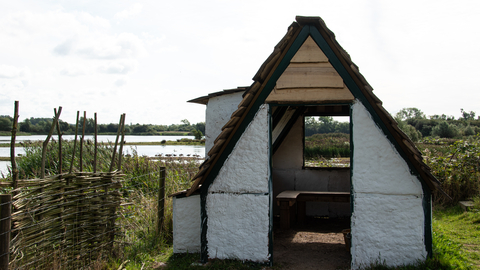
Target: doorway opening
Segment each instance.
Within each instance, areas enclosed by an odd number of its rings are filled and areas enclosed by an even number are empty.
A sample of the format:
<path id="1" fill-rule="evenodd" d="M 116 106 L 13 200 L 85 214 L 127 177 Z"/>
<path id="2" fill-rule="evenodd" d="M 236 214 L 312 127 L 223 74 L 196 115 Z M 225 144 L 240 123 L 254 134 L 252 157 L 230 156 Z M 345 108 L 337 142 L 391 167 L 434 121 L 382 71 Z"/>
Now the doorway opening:
<path id="1" fill-rule="evenodd" d="M 351 162 L 350 139 L 350 104 L 317 105 L 271 105 L 272 179 L 273 196 L 274 232 L 274 241 L 273 254 L 275 262 L 298 258 L 303 261 L 330 263 L 333 269 L 350 266 L 349 244 L 347 244 L 342 231 L 350 229 L 350 222 L 351 210 L 349 201 L 350 197 L 350 166 Z M 331 269 L 326 267 L 321 269 Z"/>

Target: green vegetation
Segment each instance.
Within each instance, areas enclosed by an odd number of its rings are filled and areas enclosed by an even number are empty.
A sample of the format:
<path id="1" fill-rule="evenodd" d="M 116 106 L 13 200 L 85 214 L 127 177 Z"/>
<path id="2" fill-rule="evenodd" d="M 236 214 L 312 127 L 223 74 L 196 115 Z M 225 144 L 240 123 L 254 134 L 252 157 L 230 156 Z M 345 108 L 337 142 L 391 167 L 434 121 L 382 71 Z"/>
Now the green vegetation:
<path id="1" fill-rule="evenodd" d="M 305 158 L 309 159 L 321 157 L 329 158 L 338 157 L 350 157 L 350 135 L 343 133 L 333 133 L 331 134 L 316 134 L 305 138 Z"/>
<path id="2" fill-rule="evenodd" d="M 472 111 L 468 112 L 462 109 L 461 110 L 461 116 L 455 120 L 455 116 L 439 115 L 432 115 L 427 118 L 423 112 L 417 108 L 404 108 L 395 115 L 395 118 L 398 123 L 400 128 L 415 142 L 419 141 L 423 137 L 428 137 L 430 136 L 442 138 L 460 138 L 464 136 L 471 136 L 480 133 L 480 117 L 475 118 L 476 113 Z"/>
<path id="3" fill-rule="evenodd" d="M 343 133 L 350 134 L 350 127 L 349 122 L 340 122 L 336 121 L 331 117 L 325 116 L 327 117 L 305 117 L 305 136 L 307 137 L 315 134 L 334 133 Z"/>
<path id="4" fill-rule="evenodd" d="M 442 188 L 452 199 L 451 201 L 438 192 L 434 194 L 435 203 L 447 205 L 457 204 L 461 200 L 467 200 L 479 196 L 480 192 L 480 135 L 470 137 L 466 140 L 451 141 L 435 140 L 429 145 L 427 140 L 419 146 L 424 155 L 426 164 L 432 169 L 432 172 L 441 183 Z"/>
<path id="5" fill-rule="evenodd" d="M 166 168 L 165 194 L 168 195 L 190 187 L 190 180 L 198 170 L 198 161 L 194 159 L 171 158 L 154 161 L 146 157 L 140 156 L 132 149 L 133 155 L 124 157 L 122 163 L 122 170 L 126 176 L 121 189 L 123 207 L 120 210 L 119 217 L 116 221 L 121 229 L 117 236 L 114 253 L 107 257 L 101 258 L 93 264 L 95 269 L 119 269 L 122 264 L 128 269 L 141 269 L 145 264 L 152 268 L 156 262 L 167 261 L 172 254 L 172 199 L 168 197 L 165 200 L 164 222 L 159 235 L 157 231 L 157 213 L 160 171 L 162 167 Z M 25 156 L 17 162 L 21 179 L 40 177 L 42 144 L 38 142 L 25 143 Z M 47 146 L 46 170 L 47 174 L 58 174 L 60 170 L 60 165 L 58 161 L 58 142 L 53 141 Z M 111 162 L 112 144 L 107 144 L 99 147 L 97 166 L 98 171 L 108 171 Z M 93 154 L 94 144 L 90 141 L 86 141 L 83 147 L 83 171 L 92 171 L 93 165 Z M 62 141 L 63 162 L 62 167 L 63 172 L 68 172 L 71 163 L 71 158 L 73 151 L 73 141 Z M 79 170 L 79 145 L 77 144 L 75 159 L 73 163 L 73 170 Z M 0 193 L 8 192 L 11 188 L 1 188 Z"/>
<path id="6" fill-rule="evenodd" d="M 436 252 L 442 255 L 438 257 L 451 265 L 455 266 L 454 269 L 467 269 L 471 266 L 474 268 L 480 268 L 480 208 L 474 209 L 468 212 L 463 211 L 458 205 L 454 207 L 435 209 L 433 223 L 434 231 L 434 240 Z"/>

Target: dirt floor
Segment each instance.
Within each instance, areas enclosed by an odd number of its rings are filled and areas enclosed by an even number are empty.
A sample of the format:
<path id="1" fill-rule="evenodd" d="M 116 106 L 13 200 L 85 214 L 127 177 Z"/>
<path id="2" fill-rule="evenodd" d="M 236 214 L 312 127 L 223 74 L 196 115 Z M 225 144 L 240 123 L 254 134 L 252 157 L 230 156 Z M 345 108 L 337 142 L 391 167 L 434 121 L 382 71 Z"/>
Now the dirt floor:
<path id="1" fill-rule="evenodd" d="M 296 270 L 311 269 L 333 270 L 338 269 L 350 269 L 350 253 L 347 251 L 342 230 L 349 228 L 350 224 L 349 219 L 343 219 L 313 218 L 308 220 L 304 226 L 298 226 L 288 230 L 282 230 L 275 226 L 274 233 L 273 259 L 275 268 Z"/>

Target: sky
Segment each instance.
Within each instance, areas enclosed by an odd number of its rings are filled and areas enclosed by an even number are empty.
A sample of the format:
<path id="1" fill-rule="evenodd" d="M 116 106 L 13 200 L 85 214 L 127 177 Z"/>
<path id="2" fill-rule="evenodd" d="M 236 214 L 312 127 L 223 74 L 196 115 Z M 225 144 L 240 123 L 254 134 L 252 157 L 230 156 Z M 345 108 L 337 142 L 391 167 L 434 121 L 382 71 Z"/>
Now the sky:
<path id="1" fill-rule="evenodd" d="M 335 34 L 338 41 L 351 57 L 390 113 L 394 114 L 403 108 L 417 107 L 427 115 L 442 114 L 460 117 L 460 109 L 480 113 L 480 0 L 440 1 L 409 0 L 391 1 L 338 0 L 334 1 L 232 0 L 137 1 L 61 0 L 15 0 L 0 3 L 0 115 L 13 115 L 15 99 L 20 102 L 20 121 L 32 117 L 52 117 L 54 108 L 63 107 L 61 119 L 74 124 L 77 111 L 86 111 L 89 119 L 96 111 L 99 123 L 117 123 L 122 113 L 126 113 L 126 123 L 177 125 L 184 118 L 193 123 L 205 121 L 205 105 L 185 102 L 191 99 L 222 90 L 251 85 L 253 76 L 271 53 L 297 15 L 308 16 L 320 16 Z"/>

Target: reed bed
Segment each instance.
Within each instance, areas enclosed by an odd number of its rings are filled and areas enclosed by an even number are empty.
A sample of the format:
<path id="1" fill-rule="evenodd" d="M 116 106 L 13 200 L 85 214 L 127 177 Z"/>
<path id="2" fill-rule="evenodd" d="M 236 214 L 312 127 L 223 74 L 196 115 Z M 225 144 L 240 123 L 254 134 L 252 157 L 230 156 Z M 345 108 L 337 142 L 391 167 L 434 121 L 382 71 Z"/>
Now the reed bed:
<path id="1" fill-rule="evenodd" d="M 349 157 L 350 153 L 350 135 L 342 133 L 330 133 L 326 134 L 315 134 L 311 136 L 305 138 L 305 158 L 309 159 L 314 158 L 322 157 L 326 158 L 341 157 Z"/>

